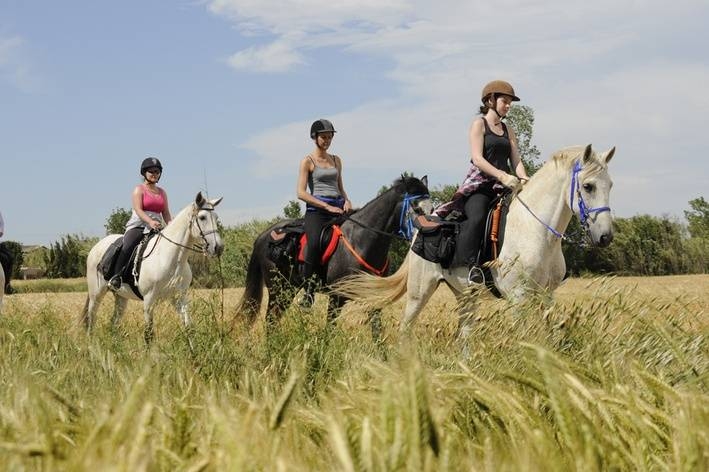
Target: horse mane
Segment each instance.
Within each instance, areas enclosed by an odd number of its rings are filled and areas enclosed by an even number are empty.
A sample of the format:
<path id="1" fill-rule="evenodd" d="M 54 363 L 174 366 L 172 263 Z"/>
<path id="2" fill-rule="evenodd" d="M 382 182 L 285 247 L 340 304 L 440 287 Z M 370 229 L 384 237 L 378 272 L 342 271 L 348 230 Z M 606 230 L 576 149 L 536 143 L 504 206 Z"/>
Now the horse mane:
<path id="1" fill-rule="evenodd" d="M 176 227 L 178 222 L 185 220 L 189 221 L 193 214 L 195 209 L 195 204 L 191 203 L 179 211 L 172 219 L 163 229 L 163 231 L 168 231 L 168 235 L 172 227 L 173 228 Z M 187 226 L 187 223 L 184 224 Z"/>
<path id="2" fill-rule="evenodd" d="M 583 156 L 586 146 L 582 145 L 576 145 L 563 148 L 555 152 L 542 166 L 535 174 L 545 173 L 552 169 L 556 170 L 560 167 L 570 170 L 573 166 L 577 159 Z M 596 152 L 592 150 L 590 162 L 584 165 L 583 172 L 586 174 L 593 174 L 598 173 L 606 169 L 607 165 L 601 160 Z"/>
<path id="3" fill-rule="evenodd" d="M 402 175 L 396 179 L 392 182 L 391 186 L 378 195 L 373 199 L 369 201 L 362 207 L 353 209 L 350 215 L 352 215 L 364 209 L 369 205 L 373 203 L 380 197 L 387 193 L 394 191 L 398 191 L 401 193 L 405 192 L 408 181 L 413 180 L 420 182 L 420 179 L 412 176 Z M 419 185 L 423 185 L 422 181 Z"/>

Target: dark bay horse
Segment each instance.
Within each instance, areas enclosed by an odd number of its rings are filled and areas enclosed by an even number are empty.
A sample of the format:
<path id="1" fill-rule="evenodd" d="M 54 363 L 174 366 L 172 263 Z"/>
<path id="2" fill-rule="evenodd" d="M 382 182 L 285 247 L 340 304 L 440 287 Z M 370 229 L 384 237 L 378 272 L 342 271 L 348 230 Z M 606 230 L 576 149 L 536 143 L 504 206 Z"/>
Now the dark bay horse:
<path id="1" fill-rule="evenodd" d="M 402 176 L 386 191 L 369 202 L 362 208 L 350 214 L 340 226 L 342 236 L 324 271 L 324 282 L 326 286 L 346 276 L 363 271 L 375 273 L 385 268 L 392 239 L 402 230 L 410 229 L 409 219 L 415 212 L 430 211 L 431 207 L 426 177 L 420 178 Z M 249 263 L 243 297 L 237 307 L 237 312 L 246 315 L 250 322 L 254 321 L 260 310 L 264 285 L 268 291 L 268 303 L 266 316 L 267 326 L 273 326 L 292 302 L 295 295 L 304 282 L 298 263 L 290 259 L 281 259 L 277 264 L 269 256 L 270 232 L 301 220 L 287 220 L 273 225 L 256 238 Z M 330 295 L 328 310 L 328 322 L 334 322 L 347 299 L 341 296 Z"/>

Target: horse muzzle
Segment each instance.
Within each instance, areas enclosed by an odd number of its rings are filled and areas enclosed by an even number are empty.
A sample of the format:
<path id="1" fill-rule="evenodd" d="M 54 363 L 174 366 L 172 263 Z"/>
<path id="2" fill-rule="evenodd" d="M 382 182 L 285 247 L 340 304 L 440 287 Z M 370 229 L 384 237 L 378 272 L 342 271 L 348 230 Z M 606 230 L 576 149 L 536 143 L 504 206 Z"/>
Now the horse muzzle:
<path id="1" fill-rule="evenodd" d="M 603 234 L 602 234 L 596 243 L 597 246 L 603 248 L 609 246 L 613 239 L 613 234 L 612 232 L 608 232 Z"/>

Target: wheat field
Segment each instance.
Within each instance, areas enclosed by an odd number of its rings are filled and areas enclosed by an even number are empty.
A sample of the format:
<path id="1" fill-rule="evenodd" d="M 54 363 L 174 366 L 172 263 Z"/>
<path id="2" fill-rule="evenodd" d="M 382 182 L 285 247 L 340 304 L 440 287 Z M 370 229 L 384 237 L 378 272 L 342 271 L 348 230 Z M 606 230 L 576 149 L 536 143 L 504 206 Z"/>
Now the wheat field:
<path id="1" fill-rule="evenodd" d="M 156 341 L 147 348 L 142 339 L 142 305 L 131 302 L 122 324 L 114 331 L 108 326 L 113 302 L 108 295 L 99 312 L 96 330 L 90 337 L 77 326 L 86 293 L 25 293 L 6 296 L 0 323 L 0 467 L 4 470 L 345 470 L 349 471 L 420 470 L 552 471 L 585 470 L 709 470 L 709 275 L 646 278 L 626 277 L 569 280 L 553 294 L 555 302 L 543 297 L 515 307 L 488 297 L 482 302 L 472 335 L 464 345 L 456 341 L 456 303 L 449 290 L 441 286 L 408 337 L 397 331 L 402 301 L 384 309 L 384 345 L 373 343 L 362 307 L 349 305 L 334 329 L 325 324 L 325 299 L 320 295 L 312 313 L 291 309 L 268 338 L 261 320 L 249 328 L 232 312 L 242 290 L 193 290 L 193 329 L 184 331 L 170 305 L 160 306 L 156 315 Z"/>

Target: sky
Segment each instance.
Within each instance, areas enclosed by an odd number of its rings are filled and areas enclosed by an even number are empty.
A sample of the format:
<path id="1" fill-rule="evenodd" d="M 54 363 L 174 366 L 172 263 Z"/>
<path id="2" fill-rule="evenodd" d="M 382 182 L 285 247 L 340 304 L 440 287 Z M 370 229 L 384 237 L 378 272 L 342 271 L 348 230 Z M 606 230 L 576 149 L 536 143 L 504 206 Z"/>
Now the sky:
<path id="1" fill-rule="evenodd" d="M 224 225 L 277 216 L 294 199 L 299 160 L 314 148 L 308 132 L 312 120 L 329 118 L 338 130 L 330 150 L 344 160 L 343 183 L 355 206 L 362 206 L 404 171 L 429 176 L 430 187 L 461 182 L 469 162 L 468 128 L 477 115 L 481 89 L 489 80 L 506 79 L 535 114 L 533 142 L 544 160 L 561 147 L 590 143 L 599 151 L 617 146 L 609 169 L 614 182 L 610 203 L 615 217 L 640 215 L 671 216 L 683 221 L 690 199 L 709 196 L 709 163 L 706 140 L 709 111 L 709 1 L 550 0 L 546 1 L 394 0 L 170 0 L 76 1 L 0 0 L 0 210 L 5 218 L 5 240 L 48 245 L 66 235 L 103 236 L 108 215 L 116 208 L 130 208 L 130 192 L 140 180 L 139 165 L 146 156 L 158 156 L 165 167 L 161 183 L 168 193 L 173 215 L 192 201 L 199 190 L 224 199 L 217 211 Z"/>

